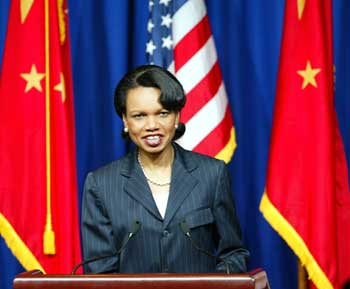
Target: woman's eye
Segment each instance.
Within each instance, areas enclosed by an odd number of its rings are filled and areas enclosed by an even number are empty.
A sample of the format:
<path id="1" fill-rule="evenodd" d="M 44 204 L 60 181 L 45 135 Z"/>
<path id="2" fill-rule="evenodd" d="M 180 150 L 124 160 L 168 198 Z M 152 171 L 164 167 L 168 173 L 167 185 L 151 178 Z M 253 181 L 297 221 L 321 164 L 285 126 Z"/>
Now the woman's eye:
<path id="1" fill-rule="evenodd" d="M 145 115 L 141 114 L 136 114 L 132 116 L 134 119 L 140 119 Z"/>
<path id="2" fill-rule="evenodd" d="M 169 112 L 167 111 L 162 111 L 161 113 L 160 111 L 160 116 L 163 117 L 167 117 L 169 114 Z"/>

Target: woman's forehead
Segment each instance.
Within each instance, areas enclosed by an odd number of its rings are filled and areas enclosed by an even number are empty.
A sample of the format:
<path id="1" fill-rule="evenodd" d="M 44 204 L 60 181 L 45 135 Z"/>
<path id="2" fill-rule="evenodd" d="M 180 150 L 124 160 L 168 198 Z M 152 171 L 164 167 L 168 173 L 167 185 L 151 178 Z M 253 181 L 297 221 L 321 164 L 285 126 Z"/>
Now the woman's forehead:
<path id="1" fill-rule="evenodd" d="M 162 106 L 160 102 L 160 91 L 158 88 L 150 87 L 138 87 L 132 89 L 128 91 L 126 99 L 126 105 L 127 109 L 136 108 L 145 108 L 149 107 L 158 108 L 162 108 Z"/>

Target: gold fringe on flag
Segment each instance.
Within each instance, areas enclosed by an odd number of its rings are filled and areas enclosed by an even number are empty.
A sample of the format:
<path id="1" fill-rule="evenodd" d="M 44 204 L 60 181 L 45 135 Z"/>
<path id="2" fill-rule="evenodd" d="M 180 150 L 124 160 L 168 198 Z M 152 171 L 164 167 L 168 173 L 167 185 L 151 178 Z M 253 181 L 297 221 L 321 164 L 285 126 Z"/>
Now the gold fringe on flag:
<path id="1" fill-rule="evenodd" d="M 231 159 L 236 147 L 235 135 L 235 131 L 233 127 L 232 129 L 231 127 L 230 138 L 228 142 L 225 146 L 215 157 L 216 158 L 222 160 L 226 163 L 228 163 Z"/>
<path id="2" fill-rule="evenodd" d="M 301 265 L 305 267 L 308 273 L 309 277 L 313 282 L 317 288 L 328 289 L 335 289 L 326 275 L 322 270 L 309 250 L 307 246 L 304 241 L 293 227 L 280 213 L 271 202 L 266 192 L 264 192 L 259 208 L 265 218 L 270 224 L 279 234 L 286 242 L 299 258 Z"/>
<path id="3" fill-rule="evenodd" d="M 4 239 L 7 245 L 13 254 L 25 269 L 28 270 L 38 269 L 44 273 L 45 271 L 39 262 L 31 251 L 23 241 L 9 222 L 4 215 L 0 213 L 0 234 Z"/>
<path id="4" fill-rule="evenodd" d="M 49 48 L 50 50 L 49 41 L 49 5 L 48 0 L 45 0 L 45 59 L 46 81 L 45 101 L 46 105 L 46 184 L 47 212 L 45 229 L 43 238 L 43 242 L 44 254 L 51 255 L 56 254 L 55 239 L 55 235 L 52 226 L 51 203 L 51 157 L 50 126 L 50 59 Z"/>

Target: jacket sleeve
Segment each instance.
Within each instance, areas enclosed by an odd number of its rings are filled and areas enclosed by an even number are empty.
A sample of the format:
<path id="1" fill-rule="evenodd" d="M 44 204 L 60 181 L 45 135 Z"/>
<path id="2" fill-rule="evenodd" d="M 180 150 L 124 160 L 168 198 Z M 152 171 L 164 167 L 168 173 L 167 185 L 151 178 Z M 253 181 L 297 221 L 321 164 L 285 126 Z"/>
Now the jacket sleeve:
<path id="1" fill-rule="evenodd" d="M 93 173 L 89 173 L 85 181 L 82 205 L 82 216 L 81 220 L 82 224 L 82 233 L 83 253 L 84 261 L 97 257 L 107 256 L 99 260 L 87 263 L 84 267 L 85 273 L 114 273 L 119 271 L 119 262 L 118 257 L 115 253 L 116 251 L 111 222 L 100 194 L 98 186 L 95 177 Z"/>
<path id="2" fill-rule="evenodd" d="M 217 253 L 219 258 L 225 260 L 225 262 L 219 262 L 216 267 L 216 270 L 221 272 L 226 271 L 226 266 L 228 265 L 230 272 L 246 272 L 247 268 L 246 263 L 249 257 L 249 252 L 243 247 L 241 239 L 241 228 L 236 214 L 233 195 L 231 188 L 231 184 L 227 166 L 224 162 L 221 162 L 218 176 L 218 180 L 215 195 L 213 212 L 218 236 L 218 242 Z"/>

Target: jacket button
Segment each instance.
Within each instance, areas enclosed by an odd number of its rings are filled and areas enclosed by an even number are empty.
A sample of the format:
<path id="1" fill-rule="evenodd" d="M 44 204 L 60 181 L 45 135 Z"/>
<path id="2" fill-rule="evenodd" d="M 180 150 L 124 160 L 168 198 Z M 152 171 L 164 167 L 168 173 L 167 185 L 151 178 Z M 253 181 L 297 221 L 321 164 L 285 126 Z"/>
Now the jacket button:
<path id="1" fill-rule="evenodd" d="M 169 231 L 165 230 L 163 232 L 163 236 L 166 237 L 170 236 L 169 235 Z"/>

